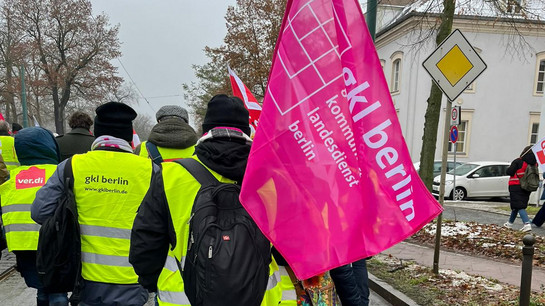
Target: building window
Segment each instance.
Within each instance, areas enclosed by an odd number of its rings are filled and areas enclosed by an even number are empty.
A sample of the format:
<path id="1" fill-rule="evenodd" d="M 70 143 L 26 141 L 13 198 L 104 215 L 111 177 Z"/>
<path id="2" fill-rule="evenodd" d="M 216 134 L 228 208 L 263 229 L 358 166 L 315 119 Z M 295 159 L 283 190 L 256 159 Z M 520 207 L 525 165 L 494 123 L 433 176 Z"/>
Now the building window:
<path id="1" fill-rule="evenodd" d="M 396 59 L 393 63 L 392 70 L 392 86 L 391 91 L 394 92 L 398 92 L 399 90 L 399 82 L 401 61 L 400 59 Z"/>
<path id="2" fill-rule="evenodd" d="M 396 52 L 391 56 L 392 64 L 391 80 L 390 85 L 390 92 L 393 94 L 399 94 L 401 87 L 402 64 L 402 59 L 403 53 L 401 52 Z"/>
<path id="3" fill-rule="evenodd" d="M 521 13 L 522 5 L 523 5 L 522 0 L 504 0 L 505 8 L 505 12 L 508 13 L 515 14 L 519 14 Z"/>
<path id="4" fill-rule="evenodd" d="M 544 53 L 539 57 L 538 57 L 536 73 L 536 75 L 535 94 L 539 95 L 543 95 L 545 87 L 545 53 Z"/>
<path id="5" fill-rule="evenodd" d="M 531 112 L 530 114 L 529 131 L 528 144 L 531 145 L 535 144 L 539 139 L 538 138 L 539 129 L 540 117 L 540 113 L 536 112 Z"/>

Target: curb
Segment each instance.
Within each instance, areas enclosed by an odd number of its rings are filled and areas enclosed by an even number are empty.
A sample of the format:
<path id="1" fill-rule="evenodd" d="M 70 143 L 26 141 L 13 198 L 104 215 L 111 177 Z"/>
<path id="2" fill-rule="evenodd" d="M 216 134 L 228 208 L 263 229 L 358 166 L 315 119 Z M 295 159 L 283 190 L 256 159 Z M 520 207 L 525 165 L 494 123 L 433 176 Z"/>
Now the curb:
<path id="1" fill-rule="evenodd" d="M 393 305 L 408 306 L 417 306 L 419 305 L 410 298 L 397 290 L 390 285 L 368 272 L 369 288 L 379 295 L 384 299 Z"/>

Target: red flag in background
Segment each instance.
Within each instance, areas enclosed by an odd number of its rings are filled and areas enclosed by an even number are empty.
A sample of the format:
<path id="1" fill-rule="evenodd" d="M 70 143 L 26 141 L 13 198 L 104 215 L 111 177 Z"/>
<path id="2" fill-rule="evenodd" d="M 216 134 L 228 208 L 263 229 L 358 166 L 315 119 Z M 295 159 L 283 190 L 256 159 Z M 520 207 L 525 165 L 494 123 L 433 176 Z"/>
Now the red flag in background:
<path id="1" fill-rule="evenodd" d="M 235 96 L 238 97 L 244 101 L 245 105 L 249 112 L 250 126 L 252 130 L 252 136 L 257 128 L 262 108 L 258 103 L 256 99 L 250 91 L 230 67 L 228 66 L 229 75 L 234 97 Z"/>
<path id="2" fill-rule="evenodd" d="M 131 143 L 133 150 L 139 145 L 141 144 L 140 138 L 139 137 L 135 130 L 133 128 L 133 139 Z"/>

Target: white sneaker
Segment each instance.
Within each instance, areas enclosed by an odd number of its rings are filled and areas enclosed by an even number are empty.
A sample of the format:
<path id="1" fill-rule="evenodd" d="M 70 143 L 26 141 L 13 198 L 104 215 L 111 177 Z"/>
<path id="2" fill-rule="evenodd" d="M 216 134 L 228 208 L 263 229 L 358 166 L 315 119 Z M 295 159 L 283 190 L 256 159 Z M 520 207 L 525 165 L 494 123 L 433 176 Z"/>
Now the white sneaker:
<path id="1" fill-rule="evenodd" d="M 503 227 L 507 228 L 512 229 L 513 225 L 513 223 L 507 222 L 503 224 Z"/>
<path id="2" fill-rule="evenodd" d="M 526 223 L 520 230 L 520 231 L 525 232 L 531 231 L 532 229 L 531 225 L 530 223 Z"/>

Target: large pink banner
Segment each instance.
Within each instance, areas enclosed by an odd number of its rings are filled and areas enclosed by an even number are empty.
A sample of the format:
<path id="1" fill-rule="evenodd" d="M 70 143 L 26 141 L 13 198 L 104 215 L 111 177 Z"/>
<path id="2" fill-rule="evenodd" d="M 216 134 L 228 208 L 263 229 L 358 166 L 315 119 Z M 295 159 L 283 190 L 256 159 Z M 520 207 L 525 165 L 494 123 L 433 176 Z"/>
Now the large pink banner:
<path id="1" fill-rule="evenodd" d="M 250 155 L 242 189 L 241 200 L 261 229 L 290 264 L 299 279 L 305 279 L 335 267 L 377 254 L 410 236 L 438 215 L 442 209 L 420 180 L 409 155 L 379 60 L 359 6 L 356 0 L 289 0 L 277 45 L 258 129 Z"/>

